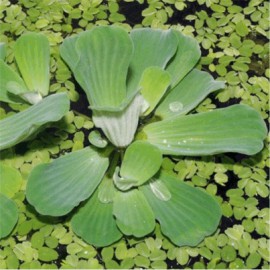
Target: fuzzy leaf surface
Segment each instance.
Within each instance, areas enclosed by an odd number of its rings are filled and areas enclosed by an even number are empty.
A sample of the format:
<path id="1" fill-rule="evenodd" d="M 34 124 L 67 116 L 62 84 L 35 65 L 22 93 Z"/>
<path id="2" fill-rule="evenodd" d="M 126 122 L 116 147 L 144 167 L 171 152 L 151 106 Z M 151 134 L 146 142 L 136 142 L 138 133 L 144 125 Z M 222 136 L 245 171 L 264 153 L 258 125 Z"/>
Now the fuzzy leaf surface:
<path id="1" fill-rule="evenodd" d="M 60 54 L 61 56 L 68 65 L 72 71 L 73 73 L 75 70 L 75 68 L 78 63 L 79 59 L 80 58 L 76 48 L 76 43 L 80 35 L 76 35 L 65 39 L 61 45 L 60 46 Z"/>
<path id="2" fill-rule="evenodd" d="M 250 155 L 257 154 L 263 147 L 263 140 L 265 139 L 267 131 L 265 123 L 258 112 L 249 106 L 243 105 L 234 105 L 227 108 L 196 114 L 184 116 L 178 116 L 161 121 L 149 124 L 143 130 L 147 137 L 147 141 L 159 148 L 163 154 L 180 155 L 194 156 L 199 155 L 211 155 L 226 152 L 235 152 Z"/>
<path id="3" fill-rule="evenodd" d="M 24 103 L 24 101 L 19 97 L 13 94 L 14 93 L 20 94 L 23 93 L 29 92 L 24 82 L 20 76 L 10 67 L 2 60 L 0 60 L 0 75 L 1 73 L 0 80 L 0 101 L 6 102 L 9 103 Z"/>
<path id="4" fill-rule="evenodd" d="M 38 131 L 42 125 L 60 120 L 69 110 L 69 99 L 65 93 L 51 95 L 45 98 L 40 102 L 34 105 L 23 111 L 10 116 L 5 118 L 0 121 L 0 132 L 1 136 L 0 145 L 0 150 L 5 149 L 25 140 L 30 136 Z"/>
<path id="5" fill-rule="evenodd" d="M 140 188 L 145 196 L 161 226 L 161 231 L 175 244 L 181 246 L 187 245 L 191 246 L 195 246 L 201 242 L 205 236 L 212 234 L 216 229 L 219 223 L 221 216 L 221 211 L 219 206 L 215 199 L 202 190 L 193 187 L 168 174 L 162 172 L 158 179 L 158 180 L 163 182 L 167 187 L 171 194 L 171 199 L 166 201 L 157 198 L 152 191 L 149 185 L 145 185 Z"/>
<path id="6" fill-rule="evenodd" d="M 74 232 L 83 239 L 90 244 L 97 246 L 106 246 L 111 244 L 115 242 L 121 238 L 122 234 L 117 227 L 116 222 L 113 216 L 113 203 L 102 203 L 98 198 L 98 190 L 77 210 L 71 221 L 71 225 Z"/>
<path id="7" fill-rule="evenodd" d="M 135 29 L 131 31 L 130 36 L 134 45 L 134 51 L 132 59 L 130 65 L 128 80 L 128 96 L 131 96 L 139 90 L 139 83 L 141 79 L 143 72 L 149 67 L 155 66 L 164 69 L 169 61 L 174 55 L 176 51 L 177 47 L 177 38 L 171 30 L 162 31 L 164 30 L 156 30 L 148 28 L 142 28 L 140 29 Z"/>
<path id="8" fill-rule="evenodd" d="M 132 235 L 136 237 L 141 237 L 146 235 L 153 231 L 155 227 L 155 219 L 154 214 L 152 210 L 142 192 L 136 189 L 131 190 L 126 192 L 117 192 L 117 193 L 114 199 L 113 208 L 113 213 L 116 218 L 117 225 L 122 232 L 126 235 Z"/>
<path id="9" fill-rule="evenodd" d="M 172 78 L 171 87 L 172 88 L 178 84 L 185 76 L 196 64 L 200 58 L 201 54 L 201 52 L 198 43 L 194 38 L 190 37 L 184 35 L 178 31 L 174 30 L 172 30 L 178 42 L 177 52 L 176 53 L 166 68 L 166 70 L 170 73 Z"/>
<path id="10" fill-rule="evenodd" d="M 158 107 L 155 114 L 165 119 L 171 117 L 185 114 L 192 110 L 212 92 L 225 87 L 224 82 L 219 81 L 215 81 L 212 76 L 205 72 L 194 69 L 174 88 L 173 88 Z"/>
<path id="11" fill-rule="evenodd" d="M 38 33 L 26 33 L 19 38 L 16 42 L 14 48 L 14 54 L 16 61 L 26 85 L 29 91 L 38 92 L 43 96 L 47 95 L 49 90 L 50 72 L 50 49 L 49 42 L 46 36 L 42 34 Z"/>
<path id="12" fill-rule="evenodd" d="M 0 132 L 1 136 L 0 141 L 0 150 L 5 149 L 25 140 L 31 135 L 37 132 L 42 125 L 60 120 L 69 110 L 69 99 L 65 93 L 60 93 L 58 94 L 51 95 L 45 98 L 40 102 L 34 105 L 23 111 L 8 117 L 0 121 Z"/>
<path id="13" fill-rule="evenodd" d="M 117 111 L 126 98 L 126 78 L 130 61 L 132 54 L 133 48 L 131 40 L 127 32 L 119 27 L 110 27 L 105 26 L 101 27 L 98 27 L 80 34 L 75 45 L 79 58 L 78 64 L 73 68 L 76 79 L 83 88 L 86 93 L 91 106 L 93 109 Z"/>
<path id="14" fill-rule="evenodd" d="M 137 180 L 136 186 L 141 185 L 150 179 L 159 169 L 161 165 L 162 161 L 162 155 L 159 149 L 155 146 L 147 142 L 141 141 L 136 141 L 129 146 L 126 151 L 124 157 L 120 171 L 120 175 L 125 179 Z"/>
<path id="15" fill-rule="evenodd" d="M 141 81 L 140 80 L 141 93 L 144 98 L 148 103 L 149 104 L 149 108 L 144 112 L 144 115 L 147 115 L 152 112 L 160 100 L 163 96 L 170 84 L 170 82 L 171 78 L 169 73 L 165 71 L 158 67 L 149 67 L 143 73 Z"/>
<path id="16" fill-rule="evenodd" d="M 28 180 L 26 192 L 27 199 L 36 209 L 40 213 L 44 215 L 57 216 L 65 215 L 69 212 L 82 201 L 86 200 L 93 193 L 103 177 L 108 166 L 108 159 L 102 157 L 95 151 L 88 147 L 81 150 L 70 153 L 49 163 L 36 166 L 31 173 Z"/>

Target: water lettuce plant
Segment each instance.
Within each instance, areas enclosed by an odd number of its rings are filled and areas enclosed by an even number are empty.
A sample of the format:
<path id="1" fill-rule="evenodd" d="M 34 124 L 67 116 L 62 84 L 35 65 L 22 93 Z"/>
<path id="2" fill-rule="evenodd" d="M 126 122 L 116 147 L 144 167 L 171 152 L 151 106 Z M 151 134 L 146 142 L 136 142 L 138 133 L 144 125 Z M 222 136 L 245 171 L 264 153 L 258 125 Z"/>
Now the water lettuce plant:
<path id="1" fill-rule="evenodd" d="M 238 152 L 252 156 L 263 148 L 263 140 L 266 136 L 266 127 L 259 113 L 246 105 L 236 105 L 203 113 L 195 113 L 194 109 L 210 93 L 224 87 L 224 82 L 216 81 L 207 73 L 194 68 L 200 57 L 200 50 L 197 41 L 174 30 L 134 29 L 129 33 L 116 26 L 93 27 L 95 28 L 65 39 L 60 48 L 61 55 L 73 73 L 75 78 L 87 95 L 96 129 L 89 136 L 91 145 L 81 150 L 66 154 L 50 163 L 38 165 L 34 168 L 29 177 L 26 190 L 27 199 L 41 215 L 62 216 L 74 210 L 71 220 L 71 225 L 75 233 L 89 243 L 98 246 L 106 246 L 120 239 L 123 235 L 141 237 L 153 232 L 157 220 L 160 224 L 162 233 L 177 245 L 197 245 L 204 237 L 213 233 L 219 224 L 221 213 L 220 207 L 214 198 L 201 189 L 195 188 L 161 169 L 163 155 L 187 156 L 210 155 L 227 152 Z"/>
<path id="2" fill-rule="evenodd" d="M 0 121 L 0 131 L 1 135 L 0 146 L 0 150 L 10 147 L 26 139 L 40 131 L 43 125 L 51 122 L 55 122 L 61 119 L 69 109 L 69 101 L 66 93 L 61 93 L 48 96 L 50 79 L 50 51 L 49 42 L 45 35 L 37 33 L 27 33 L 18 38 L 14 46 L 14 54 L 17 66 L 20 72 L 21 76 L 10 66 L 4 62 L 5 56 L 5 47 L 2 43 L 0 50 L 0 75 L 0 101 L 11 103 L 27 103 L 33 105 L 21 112 L 8 117 Z"/>

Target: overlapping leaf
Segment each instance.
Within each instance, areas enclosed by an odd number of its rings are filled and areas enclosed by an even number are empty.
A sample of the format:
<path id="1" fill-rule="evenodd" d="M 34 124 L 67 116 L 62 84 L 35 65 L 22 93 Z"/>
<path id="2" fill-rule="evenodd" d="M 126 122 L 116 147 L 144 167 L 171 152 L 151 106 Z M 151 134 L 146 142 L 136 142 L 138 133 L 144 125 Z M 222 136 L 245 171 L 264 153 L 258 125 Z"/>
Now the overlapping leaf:
<path id="1" fill-rule="evenodd" d="M 217 202 L 209 195 L 205 192 L 196 188 L 192 187 L 170 175 L 162 173 L 158 179 L 158 180 L 163 182 L 169 190 L 171 194 L 171 200 L 162 200 L 156 197 L 152 191 L 149 185 L 145 185 L 140 188 L 143 192 L 148 202 L 152 208 L 156 218 L 159 222 L 161 226 L 161 231 L 175 244 L 179 246 L 189 245 L 190 246 L 196 246 L 206 236 L 212 234 L 216 229 L 221 216 L 221 211 Z"/>
<path id="2" fill-rule="evenodd" d="M 128 96 L 132 96 L 136 92 L 139 90 L 139 83 L 141 79 L 143 72 L 149 67 L 155 66 L 164 69 L 169 61 L 174 55 L 176 51 L 177 47 L 177 39 L 173 32 L 170 30 L 165 31 L 161 30 L 154 30 L 149 28 L 133 29 L 130 34 L 131 39 L 134 45 L 134 51 L 130 66 L 128 77 Z"/>
<path id="3" fill-rule="evenodd" d="M 127 149 L 125 153 L 123 161 L 121 166 L 120 175 L 124 178 L 123 181 L 128 180 L 136 180 L 136 186 L 141 185 L 147 181 L 155 174 L 156 174 L 160 167 L 162 162 L 162 155 L 159 149 L 153 145 L 149 144 L 148 142 L 140 141 L 136 141 L 130 145 Z"/>
<path id="4" fill-rule="evenodd" d="M 159 148 L 163 154 L 182 155 L 194 156 L 199 155 L 209 155 L 226 152 L 236 152 L 251 155 L 260 151 L 263 147 L 263 140 L 266 136 L 266 127 L 259 113 L 253 109 L 245 105 L 234 105 L 224 109 L 219 109 L 209 112 L 185 116 L 185 117 L 180 116 L 153 123 L 146 126 L 143 130 L 147 137 L 147 141 Z"/>
<path id="5" fill-rule="evenodd" d="M 27 139 L 31 135 L 38 131 L 41 126 L 47 123 L 59 121 L 69 110 L 69 99 L 65 93 L 51 95 L 45 98 L 40 102 L 21 112 L 14 115 L 8 117 L 0 121 L 0 132 L 1 136 L 0 141 L 0 150 L 5 149 Z"/>
<path id="6" fill-rule="evenodd" d="M 200 50 L 198 43 L 195 39 L 184 35 L 180 32 L 175 30 L 172 30 L 178 42 L 177 52 L 166 68 L 166 70 L 170 73 L 172 77 L 171 88 L 172 88 L 178 84 L 185 76 L 196 64 L 200 58 L 201 53 Z"/>
<path id="7" fill-rule="evenodd" d="M 145 71 L 142 76 L 140 83 L 141 93 L 144 98 L 149 105 L 149 107 L 144 113 L 144 115 L 149 115 L 147 114 L 151 113 L 165 93 L 170 84 L 171 78 L 169 73 L 158 67 L 150 67 L 145 70 Z"/>
<path id="8" fill-rule="evenodd" d="M 141 237 L 146 235 L 153 231 L 155 227 L 155 218 L 152 210 L 144 196 L 142 192 L 136 189 L 131 190 L 126 192 L 117 192 L 117 193 L 114 199 L 113 208 L 113 213 L 116 218 L 117 225 L 122 232 L 126 235 L 132 235 L 137 237 Z"/>
<path id="9" fill-rule="evenodd" d="M 93 119 L 95 126 L 101 128 L 107 137 L 115 146 L 120 147 L 125 147 L 129 145 L 132 141 L 138 125 L 139 117 L 143 110 L 144 104 L 144 100 L 141 95 L 137 95 L 132 101 L 124 110 L 115 112 L 101 111 L 93 111 Z"/>
<path id="10" fill-rule="evenodd" d="M 98 197 L 98 191 L 96 191 L 78 210 L 76 214 L 73 217 L 71 222 L 72 228 L 77 235 L 83 238 L 87 242 L 96 246 L 105 246 L 109 245 L 113 243 L 121 238 L 122 234 L 117 227 L 116 222 L 113 216 L 113 207 L 112 203 L 101 203 Z"/>
<path id="11" fill-rule="evenodd" d="M 24 101 L 19 97 L 14 94 L 16 94 L 20 95 L 21 94 L 29 92 L 24 82 L 18 74 L 10 67 L 4 62 L 0 59 L 0 75 L 1 73 L 0 80 L 0 101 L 2 101 L 10 103 L 23 103 Z"/>
<path id="12" fill-rule="evenodd" d="M 62 57 L 68 65 L 74 74 L 75 71 L 75 68 L 77 65 L 80 57 L 78 52 L 77 51 L 76 46 L 76 42 L 78 39 L 79 35 L 76 35 L 65 39 L 60 47 L 60 53 Z"/>
<path id="13" fill-rule="evenodd" d="M 64 215 L 69 212 L 82 201 L 86 200 L 93 193 L 103 177 L 108 165 L 108 159 L 101 156 L 89 147 L 66 155 L 57 159 L 50 163 L 38 165 L 30 174 L 27 185 L 27 200 L 36 208 L 38 212 L 45 215 L 58 216 Z"/>
<path id="14" fill-rule="evenodd" d="M 49 90 L 49 86 L 50 74 L 49 70 L 50 66 L 49 64 L 50 58 L 50 50 L 49 43 L 48 39 L 44 35 L 37 33 L 28 33 L 23 35 L 16 41 L 14 49 L 14 53 L 16 61 L 26 85 L 29 91 L 37 92 L 43 96 L 47 95 Z"/>
<path id="15" fill-rule="evenodd" d="M 219 89 L 224 88 L 224 82 L 219 81 L 215 81 L 212 76 L 205 72 L 194 69 L 174 88 L 171 91 L 165 98 L 156 110 L 156 114 L 164 119 L 167 118 L 179 115 L 182 115 L 187 113 L 193 109 L 208 95 L 212 92 Z"/>
<path id="16" fill-rule="evenodd" d="M 72 69 L 75 75 L 76 79 L 84 89 L 86 93 L 92 108 L 101 110 L 119 110 L 120 105 L 125 101 L 126 95 L 126 78 L 133 48 L 132 43 L 126 31 L 118 27 L 99 27 L 82 33 L 75 42 L 77 54 L 69 54 L 69 48 L 64 48 L 71 44 L 63 44 L 62 52 L 62 56 Z M 76 63 L 78 61 L 76 67 L 72 62 Z M 77 60 L 79 54 L 79 60 Z"/>

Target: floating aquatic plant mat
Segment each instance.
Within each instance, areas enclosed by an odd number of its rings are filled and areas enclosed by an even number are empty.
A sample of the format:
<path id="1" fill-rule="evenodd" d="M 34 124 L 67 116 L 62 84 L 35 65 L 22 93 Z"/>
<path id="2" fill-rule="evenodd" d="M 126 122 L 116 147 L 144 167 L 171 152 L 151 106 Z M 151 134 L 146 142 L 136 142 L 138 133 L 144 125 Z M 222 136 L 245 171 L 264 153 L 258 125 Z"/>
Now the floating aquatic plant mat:
<path id="1" fill-rule="evenodd" d="M 269 85 L 269 2 L 260 0 L 242 1 L 220 0 L 106 1 L 51 0 L 37 1 L 4 1 L 0 3 L 1 28 L 0 45 L 1 94 L 0 123 L 1 136 L 0 197 L 0 268 L 17 269 L 64 268 L 69 269 L 166 268 L 269 269 L 269 164 L 268 139 L 264 140 L 265 146 L 262 150 L 262 140 L 265 136 L 264 123 L 269 113 L 268 95 Z M 112 66 L 99 65 L 99 45 L 93 59 L 90 53 L 81 58 L 81 71 L 76 66 L 77 56 L 85 52 L 83 39 L 94 48 L 105 35 L 94 29 L 117 29 L 104 31 L 109 35 L 115 30 L 118 34 L 110 48 L 119 41 L 119 61 L 111 62 Z M 175 191 L 182 188 L 187 193 L 199 195 L 202 199 L 196 219 L 198 224 L 188 221 L 185 233 L 179 224 L 179 215 L 185 212 L 173 208 L 173 200 L 182 200 L 191 209 L 195 199 L 183 198 Z M 139 112 L 144 115 L 135 126 L 126 130 L 126 136 L 119 136 L 108 127 L 107 114 L 112 119 L 118 119 L 117 108 L 125 108 L 126 104 L 131 104 L 125 111 L 126 115 L 137 110 L 132 119 L 138 119 Z M 147 41 L 153 43 L 148 55 L 153 52 L 153 58 L 140 57 L 146 46 L 138 46 L 131 64 L 135 71 L 126 93 L 123 86 L 127 70 L 126 57 L 131 56 L 136 44 L 146 44 L 145 39 L 139 40 L 135 34 L 168 33 L 158 43 L 153 34 Z M 72 182 L 61 181 L 61 185 L 85 184 L 81 190 L 70 188 L 65 197 L 55 196 L 58 187 L 49 185 L 57 176 L 50 175 L 51 167 L 60 167 L 70 170 L 56 179 L 68 179 Z M 96 209 L 102 209 L 105 221 L 115 222 L 102 236 L 90 219 L 86 225 L 84 215 Z M 182 70 L 183 75 L 174 74 L 173 60 L 163 58 L 165 48 L 171 56 L 182 49 L 194 51 L 181 61 L 194 60 L 193 66 L 179 65 L 176 70 Z M 204 125 L 204 131 L 209 133 L 215 124 L 226 119 L 229 129 L 216 129 L 218 144 L 208 144 L 198 135 L 199 127 Z M 95 189 L 108 165 L 107 156 L 113 152 L 111 145 L 121 148 L 129 145 L 126 152 L 109 159 L 108 178 L 104 178 L 91 200 L 77 207 L 78 203 L 90 196 L 89 191 Z M 103 85 L 117 91 L 109 98 L 105 98 L 87 84 L 85 78 L 90 78 L 92 85 Z M 132 209 L 131 198 L 148 209 L 143 219 L 128 215 Z M 91 63 L 96 59 L 97 77 L 86 73 L 85 60 Z M 192 142 L 178 135 L 195 131 L 198 137 Z M 113 208 L 110 206 L 112 182 L 118 189 Z M 99 74 L 107 74 L 111 70 L 115 73 L 109 79 L 113 84 L 98 78 Z M 152 183 L 146 182 L 161 168 L 162 173 Z M 144 61 L 154 61 L 155 69 L 140 65 Z M 177 127 L 176 134 L 164 134 L 172 125 Z M 187 40 L 188 46 L 176 48 L 180 39 Z M 202 56 L 196 64 L 196 52 L 199 47 Z M 208 209 L 212 209 L 213 217 L 204 219 Z M 97 31 L 91 37 L 84 34 L 86 30 Z M 143 27 L 150 27 L 156 31 L 138 30 Z M 183 94 L 193 90 L 195 94 L 191 97 Z M 235 145 L 228 148 L 226 138 Z M 194 129 L 184 129 L 191 122 Z M 95 182 L 86 182 L 91 175 Z M 84 226 L 92 228 L 86 233 Z M 131 32 L 131 42 L 126 31 Z M 137 142 L 131 144 L 134 135 Z M 37 33 L 24 35 L 27 31 Z M 93 165 L 85 168 L 87 162 Z M 139 123 L 140 129 L 135 135 Z M 165 205 L 165 211 L 159 211 Z M 152 221 L 156 218 L 160 224 Z M 100 59 L 107 55 L 100 54 Z"/>

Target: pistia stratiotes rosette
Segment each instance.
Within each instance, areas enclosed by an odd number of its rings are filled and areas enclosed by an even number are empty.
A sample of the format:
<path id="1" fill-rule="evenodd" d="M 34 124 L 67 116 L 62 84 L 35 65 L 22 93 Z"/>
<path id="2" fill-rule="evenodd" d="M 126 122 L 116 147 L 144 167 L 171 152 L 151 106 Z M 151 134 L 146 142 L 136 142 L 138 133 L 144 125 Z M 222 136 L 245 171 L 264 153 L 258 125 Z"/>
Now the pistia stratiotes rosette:
<path id="1" fill-rule="evenodd" d="M 21 76 L 10 66 L 4 62 L 6 52 L 4 44 L 0 45 L 0 101 L 11 103 L 30 103 L 32 106 L 21 112 L 8 117 L 0 121 L 0 150 L 8 148 L 18 143 L 27 139 L 43 129 L 45 124 L 58 121 L 69 111 L 69 101 L 66 93 L 55 94 L 47 96 L 49 92 L 50 72 L 49 73 L 50 51 L 49 42 L 45 35 L 37 33 L 26 33 L 16 40 L 14 47 L 14 54 L 17 66 L 20 72 Z"/>
<path id="2" fill-rule="evenodd" d="M 193 39 L 173 30 L 134 29 L 129 33 L 119 27 L 111 26 L 97 27 L 66 39 L 60 49 L 61 55 L 72 71 L 75 78 L 86 93 L 93 113 L 93 120 L 97 129 L 90 134 L 89 139 L 93 145 L 63 156 L 49 163 L 37 166 L 32 172 L 28 181 L 26 193 L 28 201 L 43 215 L 62 216 L 77 207 L 71 221 L 74 232 L 88 242 L 97 246 L 106 246 L 120 239 L 122 235 L 141 237 L 153 232 L 157 220 L 160 224 L 161 230 L 175 245 L 197 245 L 203 238 L 216 230 L 221 216 L 221 210 L 216 200 L 202 190 L 191 186 L 160 169 L 163 155 L 193 156 L 202 155 L 209 155 L 226 152 L 238 152 L 251 155 L 261 151 L 266 133 L 266 127 L 258 112 L 248 106 L 238 105 L 199 114 L 192 114 L 193 109 L 210 93 L 224 87 L 224 83 L 213 79 L 210 75 L 194 68 L 200 57 L 200 52 L 197 42 Z"/>

